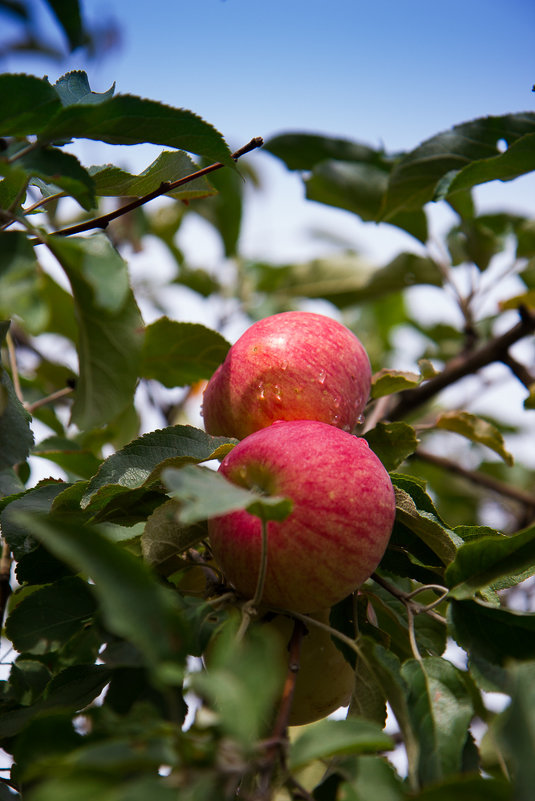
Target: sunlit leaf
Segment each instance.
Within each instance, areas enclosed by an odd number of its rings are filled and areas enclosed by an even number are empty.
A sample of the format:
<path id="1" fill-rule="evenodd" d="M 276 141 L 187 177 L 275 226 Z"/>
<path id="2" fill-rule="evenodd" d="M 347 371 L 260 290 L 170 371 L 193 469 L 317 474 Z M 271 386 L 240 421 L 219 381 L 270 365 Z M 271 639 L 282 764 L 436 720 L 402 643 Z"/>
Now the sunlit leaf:
<path id="1" fill-rule="evenodd" d="M 183 386 L 191 384 L 202 379 L 208 379 L 224 359 L 231 345 L 221 335 L 198 323 L 188 323 L 173 321 L 164 316 L 146 328 L 145 339 L 142 354 L 142 377 L 155 379 L 167 387 Z"/>
<path id="2" fill-rule="evenodd" d="M 510 467 L 513 463 L 513 456 L 506 449 L 502 434 L 493 424 L 477 416 L 465 411 L 451 411 L 441 413 L 435 422 L 435 427 L 457 433 L 473 441 L 487 446 L 499 455 Z"/>
<path id="3" fill-rule="evenodd" d="M 60 97 L 63 106 L 72 105 L 78 103 L 82 104 L 99 103 L 113 96 L 115 89 L 115 83 L 106 92 L 100 93 L 93 92 L 90 87 L 86 71 L 76 70 L 65 74 L 55 82 L 54 87 Z M 66 6 L 61 2 L 56 5 Z"/>
<path id="4" fill-rule="evenodd" d="M 297 770 L 318 759 L 327 759 L 337 756 L 389 750 L 393 748 L 393 743 L 389 736 L 384 733 L 379 725 L 366 720 L 355 718 L 349 718 L 345 721 L 329 720 L 325 719 L 309 726 L 291 745 L 289 761 L 291 770 Z"/>

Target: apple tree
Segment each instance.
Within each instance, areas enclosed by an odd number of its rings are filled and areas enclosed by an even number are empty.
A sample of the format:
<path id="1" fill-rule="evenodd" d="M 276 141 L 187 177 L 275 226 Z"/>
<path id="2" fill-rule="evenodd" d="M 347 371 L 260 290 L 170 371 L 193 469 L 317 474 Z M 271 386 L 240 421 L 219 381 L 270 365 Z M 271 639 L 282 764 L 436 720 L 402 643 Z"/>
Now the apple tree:
<path id="1" fill-rule="evenodd" d="M 531 578 L 535 572 L 535 473 L 529 442 L 534 430 L 535 221 L 519 213 L 478 211 L 476 187 L 491 181 L 511 181 L 535 170 L 535 112 L 471 120 L 433 137 L 407 152 L 391 154 L 357 142 L 300 132 L 253 140 L 232 153 L 221 133 L 193 112 L 113 90 L 95 93 L 85 72 L 73 72 L 52 81 L 32 74 L 0 75 L 0 480 L 2 664 L 0 691 L 1 799 L 83 801 L 100 795 L 105 801 L 267 799 L 434 801 L 456 798 L 530 801 L 535 780 L 535 617 Z M 210 550 L 209 521 L 238 511 L 255 519 L 268 546 L 271 529 L 292 517 L 292 499 L 264 486 L 240 487 L 212 469 L 239 445 L 232 433 L 210 433 L 198 420 L 203 387 L 227 357 L 232 319 L 245 328 L 272 315 L 314 307 L 356 334 L 367 350 L 373 372 L 369 401 L 350 435 L 365 439 L 388 473 L 395 497 L 395 519 L 387 548 L 367 579 L 328 609 L 303 612 L 263 604 L 261 578 L 247 598 L 238 593 Z M 307 199 L 403 232 L 408 246 L 385 264 L 370 264 L 352 249 L 339 249 L 311 262 L 278 264 L 245 258 L 239 249 L 244 194 L 257 180 L 247 158 L 263 144 L 264 160 L 276 159 L 303 178 Z M 75 152 L 79 138 L 110 145 L 157 144 L 160 155 L 140 173 L 120 164 L 84 165 Z M 196 267 L 180 244 L 184 222 L 200 216 L 220 240 L 224 263 L 217 272 Z M 136 278 L 128 264 L 156 243 L 174 268 L 165 282 Z M 177 316 L 173 306 L 177 291 L 207 311 L 205 325 Z M 438 208 L 451 223 L 438 240 L 429 223 Z M 421 303 L 454 310 L 449 320 L 422 314 Z M 266 578 L 266 548 L 251 570 Z M 481 401 L 497 389 L 500 400 L 491 412 Z M 320 459 L 306 481 L 320 481 Z M 322 551 L 307 554 L 312 564 L 328 557 Z"/>

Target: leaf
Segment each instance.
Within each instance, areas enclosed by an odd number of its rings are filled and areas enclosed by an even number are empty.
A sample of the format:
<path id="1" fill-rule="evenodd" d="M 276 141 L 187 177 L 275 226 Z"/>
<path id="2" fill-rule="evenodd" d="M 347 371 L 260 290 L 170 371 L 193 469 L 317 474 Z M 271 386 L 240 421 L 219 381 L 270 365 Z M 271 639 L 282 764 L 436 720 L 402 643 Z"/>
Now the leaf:
<path id="1" fill-rule="evenodd" d="M 127 489 L 135 489 L 156 484 L 159 480 L 161 470 L 166 466 L 177 466 L 183 464 L 201 462 L 223 457 L 235 443 L 235 440 L 223 437 L 214 437 L 191 426 L 177 425 L 146 434 L 130 443 L 106 459 L 96 475 L 89 484 L 81 502 L 83 508 L 99 500 L 98 495 L 116 494 L 116 488 Z"/>
<path id="2" fill-rule="evenodd" d="M 507 780 L 471 775 L 464 775 L 459 777 L 450 777 L 436 785 L 424 788 L 419 794 L 413 797 L 415 801 L 452 801 L 453 798 L 457 801 L 511 801 L 511 784 Z"/>
<path id="3" fill-rule="evenodd" d="M 407 798 L 404 791 L 404 785 L 392 764 L 382 756 L 370 756 L 364 755 L 343 760 L 339 762 L 340 775 L 346 779 L 340 786 L 340 793 L 337 797 L 346 801 L 402 801 Z M 316 797 L 316 790 L 313 796 Z"/>
<path id="4" fill-rule="evenodd" d="M 77 70 L 67 73 L 58 79 L 54 85 L 63 106 L 69 106 L 77 103 L 84 104 L 99 103 L 113 96 L 115 89 L 115 83 L 106 92 L 100 93 L 96 93 L 91 90 L 86 72 L 81 70 Z"/>
<path id="5" fill-rule="evenodd" d="M 45 710 L 70 708 L 74 711 L 81 710 L 97 697 L 109 681 L 113 672 L 101 665 L 73 665 L 61 671 L 48 684 L 46 690 L 46 697 L 30 707 L 24 707 L 3 713 L 0 717 L 0 739 L 11 737 L 16 734 L 31 720 L 37 715 Z"/>
<path id="6" fill-rule="evenodd" d="M 471 700 L 460 671 L 447 660 L 436 657 L 428 657 L 421 661 L 411 660 L 403 664 L 401 669 L 402 675 L 408 686 L 407 702 L 412 726 L 419 743 L 419 751 L 417 765 L 417 773 L 420 784 L 424 786 L 461 772 L 463 752 L 473 711 Z"/>
<path id="7" fill-rule="evenodd" d="M 535 767 L 533 756 L 535 745 L 535 664 L 531 662 L 512 666 L 509 671 L 511 682 L 511 704 L 503 714 L 501 724 L 498 730 L 499 739 L 515 768 L 513 781 L 515 801 L 531 801 L 535 779 Z"/>
<path id="8" fill-rule="evenodd" d="M 96 206 L 95 194 L 93 181 L 89 174 L 74 155 L 53 147 L 43 147 L 32 150 L 19 158 L 14 163 L 14 168 L 18 171 L 23 171 L 29 179 L 39 179 L 47 185 L 53 185 L 53 193 L 62 190 L 76 199 L 84 209 L 88 210 Z M 0 172 L 9 175 L 10 170 L 0 163 Z"/>
<path id="9" fill-rule="evenodd" d="M 396 495 L 396 518 L 419 537 L 439 558 L 446 565 L 454 560 L 457 549 L 457 544 L 460 544 L 451 530 L 447 529 L 440 519 L 429 497 L 423 490 L 413 483 L 406 482 L 406 477 L 392 476 Z"/>
<path id="10" fill-rule="evenodd" d="M 535 659 L 535 615 L 522 613 L 492 606 L 479 601 L 465 600 L 461 601 L 451 600 L 448 613 L 451 624 L 451 634 L 457 643 L 474 657 L 481 658 L 494 665 L 503 666 L 511 659 L 524 660 Z"/>
<path id="11" fill-rule="evenodd" d="M 380 459 L 387 471 L 395 470 L 403 461 L 415 451 L 419 443 L 414 428 L 406 423 L 402 422 L 383 423 L 379 422 L 374 428 L 365 434 L 365 438 L 372 449 Z"/>
<path id="12" fill-rule="evenodd" d="M 86 582 L 76 577 L 68 577 L 39 589 L 21 600 L 6 619 L 6 634 L 19 652 L 38 654 L 44 654 L 57 650 L 86 623 L 93 617 L 97 608 L 94 596 Z"/>
<path id="13" fill-rule="evenodd" d="M 290 770 L 295 771 L 316 760 L 326 760 L 336 756 L 351 754 L 357 754 L 388 750 L 393 749 L 393 743 L 389 736 L 384 733 L 379 725 L 366 720 L 355 718 L 349 718 L 345 720 L 334 720 L 324 719 L 308 726 L 290 746 L 289 763 Z"/>
<path id="14" fill-rule="evenodd" d="M 0 96 L 2 100 L 2 121 L 3 135 L 22 135 L 33 133 L 46 126 L 48 122 L 61 108 L 61 103 L 57 93 L 47 80 L 38 78 L 31 75 L 5 73 L 0 75 Z"/>
<path id="15" fill-rule="evenodd" d="M 487 587 L 504 578 L 510 587 L 515 582 L 515 578 L 522 580 L 535 573 L 535 525 L 527 529 L 510 536 L 499 535 L 478 537 L 475 541 L 469 541 L 460 547 L 454 561 L 448 566 L 445 576 L 451 589 L 450 597 L 460 600 L 472 597 L 477 590 Z"/>
<path id="16" fill-rule="evenodd" d="M 132 292 L 129 286 L 126 264 L 103 233 L 88 237 L 73 237 L 66 239 L 52 236 L 48 237 L 48 246 L 61 263 L 72 287 L 79 329 L 77 346 L 80 374 L 72 410 L 72 419 L 80 429 L 88 429 L 105 424 L 122 412 L 132 402 L 138 378 L 142 340 L 142 320 Z"/>
<path id="17" fill-rule="evenodd" d="M 435 422 L 435 427 L 457 433 L 475 442 L 485 445 L 501 456 L 507 465 L 511 466 L 514 461 L 513 456 L 506 450 L 503 438 L 496 426 L 481 418 L 465 411 L 451 411 L 440 414 Z"/>
<path id="18" fill-rule="evenodd" d="M 142 377 L 155 379 L 167 387 L 184 386 L 192 384 L 202 379 L 208 379 L 225 358 L 230 345 L 221 335 L 200 324 L 179 322 L 170 320 L 166 317 L 161 317 L 146 328 L 144 345 L 142 355 Z"/>
<path id="19" fill-rule="evenodd" d="M 382 368 L 372 376 L 372 387 L 371 394 L 374 399 L 418 386 L 422 379 L 420 375 L 414 372 L 397 370 L 390 368 Z"/>
<path id="20" fill-rule="evenodd" d="M 25 555 L 34 550 L 38 545 L 29 532 L 27 526 L 20 522 L 19 516 L 22 512 L 28 515 L 47 513 L 50 509 L 53 501 L 67 486 L 61 482 L 45 484 L 28 490 L 21 496 L 13 500 L 0 514 L 0 523 L 3 535 L 16 561 L 20 561 Z"/>
<path id="21" fill-rule="evenodd" d="M 379 215 L 385 193 L 388 185 L 389 165 L 387 170 L 381 165 L 366 163 L 354 163 L 337 160 L 328 160 L 315 165 L 311 176 L 305 180 L 306 194 L 308 199 L 348 210 L 356 214 L 364 221 L 376 220 Z M 422 242 L 426 242 L 428 235 L 426 215 L 422 209 L 393 216 L 388 222 L 409 232 Z"/>
<path id="22" fill-rule="evenodd" d="M 168 499 L 158 507 L 147 519 L 141 542 L 144 559 L 161 572 L 167 575 L 180 565 L 179 555 L 189 548 L 198 544 L 202 539 L 206 539 L 208 534 L 206 526 L 201 525 L 185 526 L 179 523 L 178 516 L 180 509 L 180 503 L 174 499 Z"/>
<path id="23" fill-rule="evenodd" d="M 457 173 L 449 185 L 448 190 L 448 195 L 452 195 L 478 185 L 494 180 L 509 181 L 535 170 L 535 134 L 533 132 L 522 136 L 511 143 L 504 153 L 467 165 Z M 505 136 L 503 142 L 509 137 Z"/>
<path id="24" fill-rule="evenodd" d="M 33 334 L 41 333 L 45 329 L 49 316 L 46 300 L 42 297 L 41 292 L 43 285 L 40 268 L 35 257 L 34 249 L 30 244 L 26 235 L 21 231 L 5 231 L 0 233 L 0 314 L 10 317 L 22 319 L 29 332 Z"/>
<path id="25" fill-rule="evenodd" d="M 52 461 L 67 472 L 83 478 L 90 478 L 97 472 L 102 460 L 96 457 L 90 450 L 82 448 L 77 442 L 58 436 L 51 436 L 43 440 L 32 449 L 32 455 Z"/>
<path id="26" fill-rule="evenodd" d="M 47 0 L 48 4 L 53 11 L 68 40 L 71 52 L 81 46 L 84 42 L 84 32 L 80 7 L 78 0 Z"/>
<path id="27" fill-rule="evenodd" d="M 415 285 L 426 284 L 441 286 L 442 280 L 438 267 L 432 259 L 409 253 L 401 253 L 384 267 L 376 269 L 354 254 L 347 254 L 326 259 L 318 259 L 307 263 L 280 267 L 262 264 L 253 265 L 251 272 L 257 275 L 257 290 L 292 297 L 323 298 L 330 301 L 340 308 L 371 301 Z"/>
<path id="28" fill-rule="evenodd" d="M 42 141 L 52 141 L 58 139 L 85 138 L 115 144 L 129 145 L 149 143 L 181 149 L 229 166 L 234 164 L 229 150 L 220 133 L 190 110 L 174 108 L 155 101 L 134 96 L 118 94 L 97 104 L 72 105 L 63 108 L 51 119 L 47 125 L 36 130 L 21 130 L 22 126 L 18 125 L 16 131 L 9 126 L 5 134 L 36 133 Z"/>
<path id="29" fill-rule="evenodd" d="M 264 520 L 284 520 L 291 511 L 292 503 L 290 499 L 274 496 L 268 496 L 236 486 L 219 473 L 209 469 L 192 466 L 185 466 L 179 470 L 167 467 L 162 474 L 162 479 L 172 496 L 181 502 L 179 520 L 185 525 L 191 525 L 199 521 L 225 514 L 240 509 L 244 509 Z"/>
<path id="30" fill-rule="evenodd" d="M 96 193 L 100 196 L 141 196 L 158 189 L 163 182 L 172 182 L 194 173 L 198 168 L 191 158 L 181 151 L 164 151 L 142 172 L 138 175 L 134 175 L 114 165 L 94 166 L 89 169 L 89 173 L 93 179 Z M 215 190 L 206 178 L 198 178 L 165 194 L 180 200 L 205 197 L 215 194 Z"/>
<path id="31" fill-rule="evenodd" d="M 30 417 L 17 397 L 11 380 L 6 371 L 0 363 L 0 469 L 9 468 L 25 460 L 33 443 L 33 434 L 29 425 Z M 3 346 L 9 327 L 9 321 L 0 321 L 0 347 Z"/>
<path id="32" fill-rule="evenodd" d="M 57 519 L 25 515 L 20 516 L 32 534 L 44 544 L 53 554 L 87 575 L 92 581 L 95 594 L 100 604 L 106 625 L 113 633 L 130 641 L 143 653 L 146 663 L 152 669 L 154 676 L 165 679 L 168 670 L 180 665 L 185 657 L 185 635 L 184 624 L 180 616 L 177 596 L 159 583 L 144 563 L 131 553 L 110 541 L 95 529 Z"/>
<path id="33" fill-rule="evenodd" d="M 456 174 L 471 164 L 501 156 L 497 144 L 502 140 L 508 141 L 509 147 L 519 138 L 535 131 L 535 113 L 481 118 L 456 126 L 427 140 L 414 150 L 406 154 L 392 170 L 388 189 L 382 211 L 382 217 L 387 220 L 393 215 L 403 210 L 420 208 L 426 203 L 438 197 L 447 195 Z M 458 184 L 458 189 L 473 185 L 467 180 L 464 185 Z M 529 164 L 521 172 L 530 171 Z M 442 179 L 443 185 L 438 187 Z M 480 180 L 480 175 L 474 183 Z"/>
<path id="34" fill-rule="evenodd" d="M 349 162 L 379 164 L 383 163 L 385 159 L 383 152 L 374 149 L 365 144 L 346 139 L 318 135 L 305 132 L 279 134 L 266 141 L 263 149 L 284 161 L 289 170 L 311 170 L 319 163 L 329 159 L 336 159 Z"/>

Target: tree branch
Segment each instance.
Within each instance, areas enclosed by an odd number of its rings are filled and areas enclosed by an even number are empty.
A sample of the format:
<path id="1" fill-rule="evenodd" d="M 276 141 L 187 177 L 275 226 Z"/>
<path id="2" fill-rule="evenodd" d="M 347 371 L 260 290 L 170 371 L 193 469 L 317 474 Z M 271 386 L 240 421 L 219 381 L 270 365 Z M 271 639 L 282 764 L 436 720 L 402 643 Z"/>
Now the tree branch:
<path id="1" fill-rule="evenodd" d="M 216 162 L 193 173 L 171 182 L 162 182 L 158 188 L 143 196 L 135 199 L 113 211 L 87 221 L 53 232 L 56 235 L 67 236 L 84 232 L 96 228 L 105 229 L 111 221 L 139 207 L 156 198 L 174 190 L 179 187 L 211 173 L 224 167 L 224 163 Z M 242 156 L 249 152 L 262 146 L 264 140 L 260 137 L 255 137 L 248 143 L 233 153 L 232 158 L 235 162 Z"/>
<path id="2" fill-rule="evenodd" d="M 507 332 L 491 340 L 478 349 L 455 358 L 449 362 L 441 373 L 422 384 L 418 388 L 402 391 L 399 395 L 399 399 L 388 415 L 389 420 L 397 420 L 407 415 L 428 401 L 448 386 L 494 362 L 507 360 L 509 348 L 518 341 L 535 331 L 535 314 L 524 308 L 519 308 L 521 320 Z"/>
<path id="3" fill-rule="evenodd" d="M 412 457 L 429 463 L 460 476 L 472 483 L 485 488 L 519 503 L 535 512 L 535 496 L 526 491 L 517 488 L 483 473 L 477 471 L 464 468 L 457 462 L 431 453 L 422 449 L 418 449 L 412 456 Z"/>

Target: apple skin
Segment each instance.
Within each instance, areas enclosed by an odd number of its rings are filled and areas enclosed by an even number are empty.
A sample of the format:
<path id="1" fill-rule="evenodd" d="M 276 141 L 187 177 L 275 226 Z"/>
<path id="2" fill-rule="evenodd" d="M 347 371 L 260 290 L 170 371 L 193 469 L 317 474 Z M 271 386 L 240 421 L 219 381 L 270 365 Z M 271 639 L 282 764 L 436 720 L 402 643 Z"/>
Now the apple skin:
<path id="1" fill-rule="evenodd" d="M 394 491 L 388 474 L 365 440 L 322 422 L 301 420 L 277 422 L 250 435 L 237 444 L 222 461 L 219 471 L 235 484 L 267 494 L 288 497 L 293 501 L 292 511 L 284 521 L 267 523 L 268 543 L 267 570 L 262 601 L 270 607 L 305 613 L 332 606 L 352 592 L 368 578 L 378 565 L 388 544 L 395 516 Z M 213 555 L 227 579 L 244 598 L 254 597 L 261 556 L 261 523 L 259 518 L 241 509 L 213 519 L 208 524 Z"/>
<path id="2" fill-rule="evenodd" d="M 326 316 L 310 312 L 292 311 L 274 315 L 252 324 L 230 349 L 225 360 L 208 382 L 203 396 L 203 414 L 206 431 L 211 434 L 242 438 L 278 420 L 318 420 L 351 432 L 359 421 L 370 393 L 371 371 L 368 355 L 359 339 L 342 324 Z"/>
<path id="3" fill-rule="evenodd" d="M 349 705 L 355 684 L 355 672 L 332 640 L 329 632 L 311 624 L 303 637 L 300 651 L 299 664 L 288 725 L 293 726 L 305 725 L 325 717 L 341 707 Z M 287 648 L 293 629 L 293 621 L 289 618 L 278 614 L 272 621 L 260 624 L 274 630 L 280 639 L 281 655 L 287 666 L 288 658 Z M 321 622 L 329 624 L 330 609 L 326 609 L 314 614 L 315 618 Z"/>

